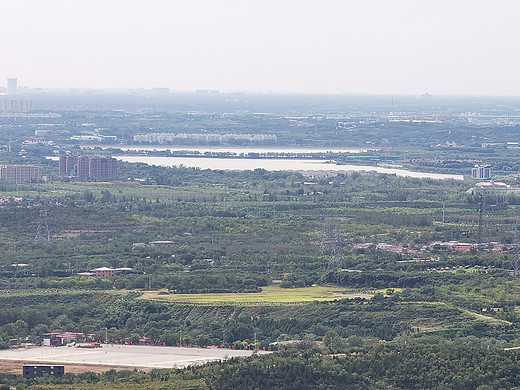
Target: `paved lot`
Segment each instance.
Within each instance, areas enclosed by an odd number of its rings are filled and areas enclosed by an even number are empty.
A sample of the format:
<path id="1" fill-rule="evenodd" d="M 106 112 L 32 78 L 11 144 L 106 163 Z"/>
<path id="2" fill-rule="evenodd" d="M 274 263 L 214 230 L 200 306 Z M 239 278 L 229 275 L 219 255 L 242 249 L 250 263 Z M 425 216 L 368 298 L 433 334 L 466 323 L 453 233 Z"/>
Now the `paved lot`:
<path id="1" fill-rule="evenodd" d="M 29 363 L 41 363 L 46 362 L 60 364 L 104 365 L 113 367 L 124 366 L 133 367 L 164 368 L 185 367 L 189 365 L 204 363 L 209 361 L 220 360 L 241 356 L 249 356 L 254 352 L 235 350 L 174 347 L 117 345 L 103 345 L 103 347 L 92 349 L 68 347 L 33 347 L 29 349 L 0 350 L 0 360 L 19 361 Z M 268 353 L 261 350 L 259 353 Z"/>

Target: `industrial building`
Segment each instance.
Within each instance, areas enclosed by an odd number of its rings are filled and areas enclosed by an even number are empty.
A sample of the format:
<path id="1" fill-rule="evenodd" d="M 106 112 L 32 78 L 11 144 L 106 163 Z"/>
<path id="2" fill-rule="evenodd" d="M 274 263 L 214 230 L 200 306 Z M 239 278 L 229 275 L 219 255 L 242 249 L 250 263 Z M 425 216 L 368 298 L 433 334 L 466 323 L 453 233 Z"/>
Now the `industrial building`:
<path id="1" fill-rule="evenodd" d="M 57 377 L 63 377 L 64 373 L 64 365 L 23 365 L 23 377 L 26 379 L 32 379 L 32 378 L 52 376 Z"/>
<path id="2" fill-rule="evenodd" d="M 488 181 L 478 182 L 474 187 L 465 192 L 470 195 L 476 195 L 485 193 L 490 194 L 501 195 L 516 194 L 520 194 L 520 187 L 512 187 L 507 184 L 502 182 Z"/>
<path id="3" fill-rule="evenodd" d="M 52 332 L 50 333 L 43 333 L 42 336 L 43 337 L 41 345 L 50 347 L 63 346 L 73 342 L 89 342 L 95 340 L 95 335 L 75 332 L 60 332 L 56 333 Z"/>
<path id="4" fill-rule="evenodd" d="M 115 276 L 121 274 L 132 274 L 137 273 L 134 269 L 126 267 L 121 268 L 99 267 L 101 268 L 96 268 L 91 271 L 92 276 Z"/>

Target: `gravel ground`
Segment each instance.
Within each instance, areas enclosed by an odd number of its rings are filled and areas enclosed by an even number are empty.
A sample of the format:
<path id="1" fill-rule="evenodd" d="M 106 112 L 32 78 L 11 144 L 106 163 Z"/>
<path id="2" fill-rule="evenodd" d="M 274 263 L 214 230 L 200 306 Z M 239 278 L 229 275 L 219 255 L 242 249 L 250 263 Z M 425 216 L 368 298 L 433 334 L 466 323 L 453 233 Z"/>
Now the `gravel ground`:
<path id="1" fill-rule="evenodd" d="M 184 367 L 195 364 L 200 364 L 211 361 L 220 360 L 241 356 L 250 356 L 253 352 L 247 351 L 213 348 L 197 348 L 173 347 L 118 345 L 103 345 L 99 348 L 51 347 L 34 347 L 23 349 L 0 350 L 0 370 L 4 371 L 20 373 L 24 364 L 42 364 L 46 363 L 66 365 L 65 372 L 72 372 L 95 371 L 99 372 L 111 369 L 131 369 L 138 368 L 143 369 Z M 259 351 L 263 354 L 269 352 Z"/>

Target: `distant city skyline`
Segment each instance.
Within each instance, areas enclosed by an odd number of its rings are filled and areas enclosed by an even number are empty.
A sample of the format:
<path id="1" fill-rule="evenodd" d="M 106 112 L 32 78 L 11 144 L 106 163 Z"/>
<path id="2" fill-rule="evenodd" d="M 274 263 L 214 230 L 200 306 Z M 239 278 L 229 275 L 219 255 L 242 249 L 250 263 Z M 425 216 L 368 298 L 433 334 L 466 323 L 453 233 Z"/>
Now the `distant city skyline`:
<path id="1" fill-rule="evenodd" d="M 520 34 L 520 4 L 515 0 L 395 0 L 391 2 L 383 0 L 356 1 L 352 0 L 253 0 L 245 2 L 238 0 L 74 0 L 20 0 L 2 4 L 4 17 L 0 29 L 1 36 L 10 37 L 2 42 L 2 65 L 0 69 L 0 86 L 7 90 L 7 78 L 18 78 L 18 87 L 115 89 L 164 87 L 176 92 L 203 90 L 291 93 L 418 94 L 429 93 L 437 95 L 520 95 L 520 50 L 514 41 Z"/>

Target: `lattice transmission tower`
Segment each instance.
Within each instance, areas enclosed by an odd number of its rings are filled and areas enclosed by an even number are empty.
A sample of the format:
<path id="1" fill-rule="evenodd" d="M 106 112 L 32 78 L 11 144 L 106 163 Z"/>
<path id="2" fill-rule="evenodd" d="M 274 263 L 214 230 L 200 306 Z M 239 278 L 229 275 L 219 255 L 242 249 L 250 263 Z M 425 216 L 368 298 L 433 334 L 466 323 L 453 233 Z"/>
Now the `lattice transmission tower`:
<path id="1" fill-rule="evenodd" d="M 520 263 L 519 250 L 520 248 L 516 247 L 514 249 L 514 253 L 511 259 L 510 264 L 510 274 L 515 276 L 519 276 L 520 274 Z"/>
<path id="2" fill-rule="evenodd" d="M 39 213 L 39 222 L 34 240 L 35 244 L 47 242 L 50 242 L 50 237 L 51 239 L 50 232 L 48 222 L 48 213 L 45 203 Z"/>
<path id="3" fill-rule="evenodd" d="M 330 221 L 326 221 L 325 223 L 320 242 L 320 249 L 325 253 L 329 255 L 329 260 L 327 268 L 331 269 L 340 268 L 344 268 L 344 262 L 342 257 L 342 253 L 344 244 L 343 238 L 339 232 L 339 228 L 337 223 Z"/>

